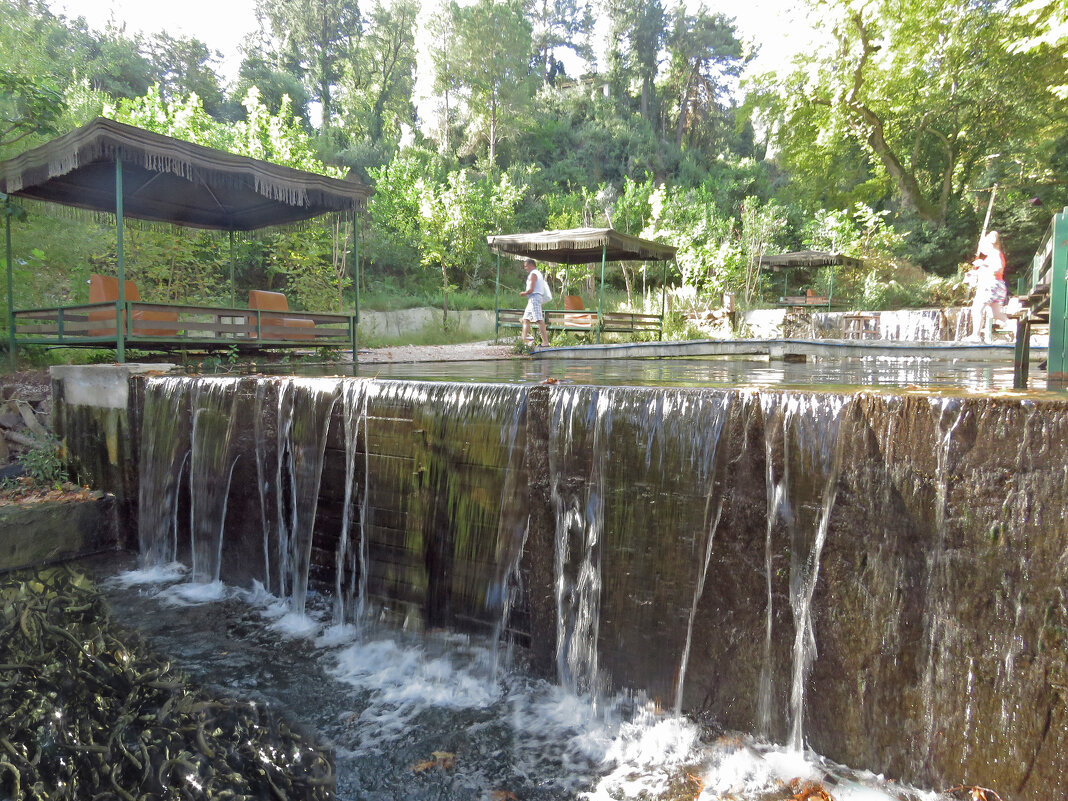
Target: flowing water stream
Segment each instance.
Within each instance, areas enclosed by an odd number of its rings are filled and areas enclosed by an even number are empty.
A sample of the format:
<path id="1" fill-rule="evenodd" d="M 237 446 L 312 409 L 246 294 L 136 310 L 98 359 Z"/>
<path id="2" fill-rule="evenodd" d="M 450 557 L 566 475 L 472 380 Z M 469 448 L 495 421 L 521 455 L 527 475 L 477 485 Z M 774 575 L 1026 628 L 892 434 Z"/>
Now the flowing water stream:
<path id="1" fill-rule="evenodd" d="M 142 442 L 140 566 L 111 579 L 111 592 L 118 609 L 204 682 L 235 686 L 319 731 L 337 748 L 339 797 L 356 799 L 787 798 L 805 781 L 823 782 L 837 801 L 872 801 L 937 797 L 833 764 L 809 750 L 813 672 L 829 630 L 828 585 L 841 580 L 841 545 L 832 534 L 841 503 L 855 510 L 855 490 L 842 497 L 848 455 L 894 447 L 905 402 L 840 394 L 554 385 L 546 387 L 290 377 L 270 379 L 147 379 Z M 924 556 L 921 662 L 916 685 L 923 705 L 916 764 L 933 748 L 953 679 L 951 648 L 961 644 L 947 591 L 950 494 L 972 415 L 958 398 L 917 398 L 936 427 L 932 483 L 890 458 L 896 491 L 880 486 L 871 501 L 889 507 L 931 488 L 935 538 Z M 911 576 L 892 558 L 871 580 L 891 618 L 876 620 L 884 648 L 903 647 L 912 608 L 900 595 Z M 742 689 L 726 708 L 764 737 L 727 733 L 712 713 L 723 672 L 740 672 Z M 1007 681 L 1023 635 L 1005 635 L 1000 681 Z M 552 682 L 531 666 L 549 647 Z M 1020 595 L 1014 601 L 1019 628 L 1024 614 Z M 967 667 L 969 691 L 979 666 Z M 835 577 L 825 575 L 829 548 Z"/>

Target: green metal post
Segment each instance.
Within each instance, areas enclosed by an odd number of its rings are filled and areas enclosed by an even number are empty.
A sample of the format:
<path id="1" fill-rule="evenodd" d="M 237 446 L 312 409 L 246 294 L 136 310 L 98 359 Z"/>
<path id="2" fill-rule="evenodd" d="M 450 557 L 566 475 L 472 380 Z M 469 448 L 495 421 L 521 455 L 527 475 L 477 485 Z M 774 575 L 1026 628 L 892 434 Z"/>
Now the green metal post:
<path id="1" fill-rule="evenodd" d="M 831 308 L 831 304 L 833 296 L 834 276 L 833 268 L 830 272 L 829 283 L 828 299 L 827 306 L 827 311 L 830 312 Z"/>
<path id="2" fill-rule="evenodd" d="M 352 228 L 353 234 L 352 265 L 354 292 L 354 306 L 351 321 L 352 362 L 354 366 L 357 362 L 357 352 L 358 348 L 357 327 L 359 315 L 359 258 L 358 243 L 359 239 L 358 232 L 358 212 L 354 204 L 352 212 Z"/>
<path id="3" fill-rule="evenodd" d="M 498 249 L 496 264 L 495 302 L 495 340 L 499 339 L 499 310 L 500 271 L 501 259 L 501 254 Z"/>
<path id="4" fill-rule="evenodd" d="M 13 305 L 13 255 L 11 231 L 11 219 L 10 214 L 5 214 L 6 262 L 8 323 L 9 329 L 8 340 L 10 369 L 15 372 L 17 364 L 15 329 L 15 319 Z"/>
<path id="5" fill-rule="evenodd" d="M 601 341 L 601 331 L 603 324 L 602 312 L 603 302 L 607 245 L 604 245 L 602 249 L 602 257 L 600 283 L 600 289 L 598 305 L 597 336 L 596 341 L 599 345 Z"/>
<path id="6" fill-rule="evenodd" d="M 125 362 L 125 333 L 124 329 L 126 304 L 125 285 L 124 247 L 123 236 L 124 231 L 123 212 L 123 173 L 121 160 L 117 158 L 115 174 L 116 232 L 116 244 L 118 288 L 118 300 L 116 310 L 116 342 L 117 360 L 120 364 Z"/>
<path id="7" fill-rule="evenodd" d="M 1051 223 L 1052 247 L 1052 264 L 1050 286 L 1048 364 L 1048 386 L 1052 389 L 1068 389 L 1068 361 L 1066 361 L 1066 346 L 1068 346 L 1068 206 L 1062 212 L 1055 214 Z"/>
<path id="8" fill-rule="evenodd" d="M 664 320 L 666 313 L 666 290 L 668 270 L 668 261 L 664 259 L 664 263 L 662 279 L 662 299 L 660 321 L 658 333 L 658 341 L 661 341 L 663 337 L 663 332 Z"/>
<path id="9" fill-rule="evenodd" d="M 235 244 L 234 231 L 230 229 L 229 233 L 230 278 L 231 286 L 231 308 L 236 308 L 236 294 L 235 271 Z"/>

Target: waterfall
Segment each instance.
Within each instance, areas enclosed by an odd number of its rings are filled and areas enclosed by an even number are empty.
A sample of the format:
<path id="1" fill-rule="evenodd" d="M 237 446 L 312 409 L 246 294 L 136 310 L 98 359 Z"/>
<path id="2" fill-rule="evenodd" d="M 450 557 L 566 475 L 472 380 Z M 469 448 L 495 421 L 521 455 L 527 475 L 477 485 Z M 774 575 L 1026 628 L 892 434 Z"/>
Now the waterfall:
<path id="1" fill-rule="evenodd" d="M 930 399 L 931 406 L 938 409 L 938 442 L 935 481 L 934 520 L 934 542 L 926 554 L 925 596 L 927 600 L 923 620 L 926 660 L 922 690 L 925 714 L 925 751 L 930 751 L 937 729 L 936 700 L 941 677 L 938 673 L 945 668 L 944 661 L 945 642 L 952 634 L 952 618 L 947 607 L 945 581 L 947 509 L 952 471 L 955 466 L 952 462 L 956 440 L 954 436 L 966 415 L 965 406 L 955 399 Z"/>
<path id="2" fill-rule="evenodd" d="M 804 748 L 803 732 L 806 682 L 816 653 L 816 640 L 812 622 L 812 601 L 819 574 L 821 554 L 826 540 L 831 514 L 838 492 L 838 480 L 842 457 L 842 446 L 838 433 L 843 404 L 840 398 L 834 397 L 822 402 L 816 395 L 801 399 L 794 412 L 796 422 L 804 429 L 811 425 L 811 437 L 804 455 L 811 457 L 809 468 L 823 484 L 821 503 L 811 550 L 807 560 L 802 561 L 800 549 L 792 549 L 790 595 L 795 627 L 790 705 L 791 719 L 788 743 L 795 751 Z M 801 542 L 795 536 L 793 542 Z"/>
<path id="3" fill-rule="evenodd" d="M 365 599 L 365 540 L 361 523 L 359 543 L 354 550 L 351 540 L 353 494 L 355 483 L 358 433 L 361 425 L 366 426 L 366 381 L 347 381 L 342 388 L 342 398 L 345 447 L 345 475 L 344 496 L 339 540 L 335 555 L 335 579 L 334 622 L 339 626 L 354 618 L 358 626 Z M 355 600 L 356 610 L 351 608 Z"/>
<path id="4" fill-rule="evenodd" d="M 269 507 L 268 500 L 271 488 L 267 470 L 267 433 L 265 429 L 266 397 L 269 384 L 265 382 L 257 382 L 256 386 L 254 410 L 254 434 L 257 486 L 262 536 L 263 570 L 263 584 L 268 593 L 273 591 L 272 576 L 271 543 L 272 520 L 269 516 Z"/>
<path id="5" fill-rule="evenodd" d="M 193 581 L 204 582 L 218 581 L 220 576 L 224 530 L 231 475 L 237 460 L 231 457 L 230 443 L 236 420 L 234 409 L 237 379 L 201 379 L 193 387 L 190 474 L 190 527 L 192 542 L 191 572 Z"/>
<path id="6" fill-rule="evenodd" d="M 600 537 L 604 514 L 604 479 L 606 463 L 612 456 L 612 418 L 610 412 L 614 392 L 610 389 L 575 388 L 555 392 L 552 401 L 550 438 L 550 482 L 556 521 L 555 544 L 555 586 L 557 609 L 557 671 L 559 680 L 571 691 L 588 693 L 596 698 L 600 690 L 598 659 L 598 638 L 600 622 Z M 573 468 L 577 449 L 576 436 L 590 435 L 589 466 L 583 481 L 576 486 L 564 483 L 564 478 Z"/>
<path id="7" fill-rule="evenodd" d="M 524 387 L 520 392 L 510 422 L 501 428 L 501 445 L 507 451 L 505 475 L 501 490 L 497 532 L 496 561 L 497 573 L 487 593 L 487 606 L 492 607 L 500 603 L 500 614 L 493 636 L 493 675 L 497 677 L 500 667 L 500 649 L 513 607 L 521 591 L 520 563 L 529 531 L 529 514 L 524 504 L 517 503 L 521 482 L 528 480 L 524 467 L 525 447 L 524 426 L 527 412 L 528 392 Z"/>
<path id="8" fill-rule="evenodd" d="M 819 576 L 820 561 L 836 496 L 842 454 L 838 434 L 844 401 L 838 396 L 761 394 L 760 399 L 764 420 L 765 488 L 767 501 L 764 556 L 765 602 L 764 644 L 757 698 L 757 714 L 761 731 L 768 737 L 772 734 L 775 711 L 773 636 L 774 632 L 774 585 L 776 552 L 773 534 L 780 520 L 789 534 L 790 575 L 789 596 L 794 625 L 790 679 L 789 723 L 788 740 L 791 747 L 802 750 L 806 682 L 817 650 L 812 620 L 812 602 Z M 781 471 L 776 479 L 776 456 L 781 454 Z M 821 498 L 813 518 L 811 499 Z"/>
<path id="9" fill-rule="evenodd" d="M 146 380 L 140 456 L 141 471 L 139 491 L 139 539 L 141 564 L 146 567 L 156 566 L 177 560 L 177 498 L 181 477 L 189 449 L 188 382 L 180 378 L 153 377 Z"/>
<path id="10" fill-rule="evenodd" d="M 286 440 L 279 445 L 279 487 L 284 477 L 288 480 L 290 501 L 289 518 L 285 526 L 286 536 L 284 546 L 280 543 L 283 559 L 285 579 L 283 586 L 288 588 L 292 611 L 304 613 L 308 589 L 309 574 L 325 449 L 332 414 L 340 387 L 340 380 L 318 379 L 289 379 L 287 388 L 279 397 L 279 432 L 285 432 Z M 282 415 L 290 417 L 283 424 Z"/>

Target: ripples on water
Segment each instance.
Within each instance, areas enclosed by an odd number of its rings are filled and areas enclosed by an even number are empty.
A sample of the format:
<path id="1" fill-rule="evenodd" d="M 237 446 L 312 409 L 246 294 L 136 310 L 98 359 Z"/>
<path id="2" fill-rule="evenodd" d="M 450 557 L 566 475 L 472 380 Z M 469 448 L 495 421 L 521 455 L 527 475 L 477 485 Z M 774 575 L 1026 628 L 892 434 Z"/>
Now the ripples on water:
<path id="1" fill-rule="evenodd" d="M 312 593 L 305 616 L 291 613 L 287 604 L 258 587 L 248 591 L 215 583 L 188 584 L 182 565 L 120 573 L 104 583 L 117 620 L 141 631 L 151 643 L 202 684 L 228 687 L 257 703 L 263 702 L 321 733 L 336 749 L 339 798 L 372 801 L 431 799 L 479 801 L 646 798 L 757 801 L 790 798 L 789 782 L 823 781 L 837 801 L 931 801 L 939 796 L 904 788 L 873 775 L 837 767 L 814 754 L 791 751 L 738 735 L 713 733 L 684 717 L 668 714 L 640 697 L 621 695 L 598 703 L 527 675 L 518 664 L 495 675 L 491 643 L 452 633 L 372 630 L 360 640 L 352 626 L 332 626 L 328 600 Z"/>
<path id="2" fill-rule="evenodd" d="M 818 359 L 797 363 L 740 357 L 574 360 L 513 359 L 489 361 L 358 364 L 358 376 L 413 380 L 468 381 L 500 383 L 536 383 L 548 379 L 575 384 L 661 386 L 786 388 L 833 391 L 873 388 L 885 391 L 921 389 L 954 392 L 984 392 L 1012 390 L 1013 367 L 1010 353 L 1003 360 L 993 361 L 888 356 L 862 359 Z M 1029 383 L 1032 393 L 1045 390 L 1045 373 L 1032 365 Z M 311 374 L 334 375 L 343 369 L 338 365 L 304 365 L 303 370 Z"/>

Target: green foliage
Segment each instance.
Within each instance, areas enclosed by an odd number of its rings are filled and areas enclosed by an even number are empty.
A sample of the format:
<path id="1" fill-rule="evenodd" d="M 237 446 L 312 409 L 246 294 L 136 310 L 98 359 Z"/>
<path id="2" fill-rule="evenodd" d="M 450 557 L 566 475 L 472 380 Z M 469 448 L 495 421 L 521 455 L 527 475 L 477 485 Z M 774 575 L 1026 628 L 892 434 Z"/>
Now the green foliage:
<path id="1" fill-rule="evenodd" d="M 60 445 L 53 439 L 39 439 L 36 444 L 24 452 L 19 460 L 27 476 L 35 487 L 42 488 L 54 488 L 69 480 L 68 472 L 60 456 Z"/>
<path id="2" fill-rule="evenodd" d="M 9 71 L 0 66 L 0 147 L 12 145 L 31 134 L 46 135 L 54 133 L 65 107 L 62 95 L 52 83 L 44 79 Z"/>

